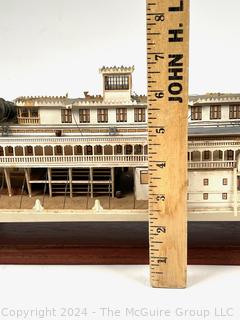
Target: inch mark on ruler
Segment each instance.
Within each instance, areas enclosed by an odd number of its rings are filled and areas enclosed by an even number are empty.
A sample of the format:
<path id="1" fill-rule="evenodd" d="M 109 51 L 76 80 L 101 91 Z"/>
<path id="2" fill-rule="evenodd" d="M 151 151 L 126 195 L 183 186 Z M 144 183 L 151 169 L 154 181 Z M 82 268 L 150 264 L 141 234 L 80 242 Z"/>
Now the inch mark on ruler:
<path id="1" fill-rule="evenodd" d="M 147 25 L 147 43 L 148 97 L 148 128 L 149 154 L 149 235 L 150 249 L 150 262 L 151 284 L 155 287 L 167 287 L 182 288 L 186 286 L 186 262 L 187 254 L 186 205 L 187 165 L 186 157 L 187 151 L 187 119 L 188 97 L 188 58 L 189 0 L 147 0 L 147 9 L 146 13 Z"/>

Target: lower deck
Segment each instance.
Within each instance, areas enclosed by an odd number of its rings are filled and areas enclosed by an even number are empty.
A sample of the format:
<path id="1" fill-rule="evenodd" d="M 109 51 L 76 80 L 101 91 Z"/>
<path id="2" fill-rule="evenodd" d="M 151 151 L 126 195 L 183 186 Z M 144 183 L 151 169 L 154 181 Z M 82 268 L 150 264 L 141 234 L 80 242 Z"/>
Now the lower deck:
<path id="1" fill-rule="evenodd" d="M 35 195 L 50 196 L 48 197 L 61 196 L 73 198 L 81 196 L 93 198 L 95 196 L 107 195 L 113 198 L 116 196 L 120 198 L 125 195 L 134 192 L 134 168 L 130 168 L 126 167 L 122 168 L 94 168 L 90 167 L 82 168 L 66 168 L 18 168 L 12 169 L 4 168 L 2 171 L 0 192 L 3 194 L 8 193 L 9 196 L 20 195 L 22 196 L 27 194 L 30 198 Z"/>
<path id="2" fill-rule="evenodd" d="M 45 210 L 51 210 L 59 213 L 64 209 L 70 211 L 83 211 L 87 210 L 91 211 L 95 204 L 95 200 L 99 200 L 101 207 L 105 210 L 147 210 L 148 206 L 148 201 L 134 199 L 134 195 L 132 192 L 124 195 L 122 198 L 118 198 L 105 195 L 100 195 L 92 197 L 88 197 L 81 195 L 71 198 L 68 196 L 61 195 L 50 197 L 47 195 L 44 197 L 42 193 L 37 192 L 33 192 L 32 197 L 29 197 L 26 192 L 22 195 L 15 194 L 10 199 L 7 193 L 7 189 L 0 195 L 0 208 L 1 212 L 7 209 L 8 210 L 16 211 L 17 209 L 20 212 L 24 210 L 31 210 L 35 206 L 36 200 L 40 200 L 41 204 Z"/>
<path id="3" fill-rule="evenodd" d="M 96 200 L 100 200 L 100 206 L 104 209 L 122 210 L 147 209 L 147 196 L 145 200 L 136 199 L 136 190 L 135 168 L 89 168 L 32 168 L 23 169 L 19 168 L 13 169 L 3 169 L 1 177 L 2 179 L 0 186 L 0 210 L 7 209 L 17 210 L 32 209 L 38 199 L 45 210 L 60 210 L 64 209 L 75 210 L 88 210 L 93 208 Z"/>

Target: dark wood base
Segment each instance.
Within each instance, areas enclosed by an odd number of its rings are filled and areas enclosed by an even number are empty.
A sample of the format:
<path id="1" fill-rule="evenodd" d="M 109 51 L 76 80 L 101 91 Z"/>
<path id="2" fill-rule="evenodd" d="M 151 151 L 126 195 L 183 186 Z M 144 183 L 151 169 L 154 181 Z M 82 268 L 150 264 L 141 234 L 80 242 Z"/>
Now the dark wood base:
<path id="1" fill-rule="evenodd" d="M 101 223 L 85 222 L 77 223 L 4 223 L 0 224 L 0 264 L 148 264 L 148 224 L 145 222 L 99 222 Z M 240 223 L 236 222 L 193 222 L 188 224 L 188 264 L 240 265 Z"/>

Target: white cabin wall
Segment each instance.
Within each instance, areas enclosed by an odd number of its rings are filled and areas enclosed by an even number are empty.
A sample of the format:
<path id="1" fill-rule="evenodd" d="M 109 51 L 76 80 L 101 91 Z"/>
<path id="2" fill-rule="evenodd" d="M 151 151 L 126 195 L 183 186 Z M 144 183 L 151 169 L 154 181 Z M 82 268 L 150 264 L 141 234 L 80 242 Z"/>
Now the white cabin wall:
<path id="1" fill-rule="evenodd" d="M 195 208 L 204 207 L 231 207 L 233 200 L 233 170 L 206 170 L 192 171 L 191 169 L 188 173 L 188 203 L 189 207 L 197 207 Z M 208 200 L 203 200 L 203 193 L 208 193 Z M 227 200 L 222 200 L 222 193 L 227 193 Z M 208 179 L 208 185 L 204 185 L 203 179 Z M 227 180 L 227 185 L 223 185 L 223 180 L 225 177 Z"/>
<path id="2" fill-rule="evenodd" d="M 109 125 L 114 124 L 118 123 L 116 121 L 116 109 L 110 108 L 108 110 L 108 121 Z"/>
<path id="3" fill-rule="evenodd" d="M 134 108 L 128 107 L 128 115 L 127 119 L 128 123 L 129 123 L 133 124 L 134 122 Z"/>
<path id="4" fill-rule="evenodd" d="M 57 124 L 61 124 L 61 108 L 59 107 L 39 107 L 40 123 L 42 125 L 49 125 L 53 124 L 53 125 Z"/>
<path id="5" fill-rule="evenodd" d="M 232 119 L 229 119 L 229 106 L 222 106 L 221 111 L 222 115 L 221 113 L 221 120 L 224 121 L 229 121 L 229 120 L 231 121 Z"/>
<path id="6" fill-rule="evenodd" d="M 202 121 L 209 121 L 210 119 L 210 107 L 208 106 L 203 106 L 202 109 Z"/>
<path id="7" fill-rule="evenodd" d="M 129 90 L 125 91 L 105 91 L 104 94 L 104 101 L 108 102 L 113 101 L 118 101 L 124 103 L 125 100 L 126 102 L 131 100 L 131 91 Z"/>
<path id="8" fill-rule="evenodd" d="M 189 107 L 188 112 L 188 119 L 190 123 L 196 123 L 201 124 L 201 122 L 206 121 L 210 121 L 214 122 L 219 121 L 239 121 L 239 119 L 230 119 L 229 116 L 229 105 L 221 105 L 221 115 L 221 119 L 210 119 L 210 105 L 202 105 L 202 120 L 191 120 L 191 107 Z M 220 105 L 221 104 L 216 103 L 216 105 Z"/>
<path id="9" fill-rule="evenodd" d="M 135 196 L 136 200 L 148 200 L 149 185 L 147 184 L 141 184 L 140 179 L 140 172 L 144 170 L 145 171 L 148 169 L 146 168 L 136 168 L 135 171 L 134 179 L 135 187 Z"/>
<path id="10" fill-rule="evenodd" d="M 130 124 L 142 124 L 147 123 L 147 107 L 142 105 L 134 106 L 121 105 L 112 107 L 102 105 L 102 106 L 97 108 L 89 106 L 80 106 L 72 108 L 72 123 L 64 123 L 65 126 L 70 125 L 68 126 L 79 124 L 77 125 L 82 125 L 79 122 L 79 109 L 90 109 L 90 121 L 89 125 L 94 125 L 109 124 L 109 126 L 113 125 Z M 61 107 L 50 106 L 48 107 L 43 107 L 39 106 L 40 124 L 43 125 L 62 125 L 61 118 Z M 141 108 L 146 108 L 146 122 L 134 122 L 134 107 Z M 127 122 L 116 122 L 116 108 L 127 108 Z M 98 123 L 97 118 L 97 109 L 108 109 L 108 123 Z M 86 125 L 88 124 L 83 124 Z"/>

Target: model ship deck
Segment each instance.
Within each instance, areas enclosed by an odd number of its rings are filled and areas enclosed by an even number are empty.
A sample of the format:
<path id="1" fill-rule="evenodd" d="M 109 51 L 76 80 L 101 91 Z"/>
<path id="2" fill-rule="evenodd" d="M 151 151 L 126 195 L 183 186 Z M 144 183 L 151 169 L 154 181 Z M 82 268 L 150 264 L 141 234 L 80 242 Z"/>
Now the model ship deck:
<path id="1" fill-rule="evenodd" d="M 103 94 L 94 96 L 84 91 L 84 97 L 72 99 L 67 96 L 53 97 L 20 97 L 10 103 L 1 100 L 0 155 L 0 197 L 0 221 L 146 221 L 148 204 L 148 147 L 147 126 L 148 120 L 146 96 L 132 93 L 132 77 L 133 67 L 103 67 L 100 71 L 103 78 Z M 188 215 L 190 221 L 210 220 L 215 221 L 237 220 L 240 203 L 240 165 L 239 161 L 240 149 L 240 94 L 208 94 L 189 96 L 188 168 Z M 104 209 L 97 213 L 92 210 L 96 199 Z M 43 209 L 36 211 L 36 200 Z"/>

